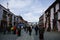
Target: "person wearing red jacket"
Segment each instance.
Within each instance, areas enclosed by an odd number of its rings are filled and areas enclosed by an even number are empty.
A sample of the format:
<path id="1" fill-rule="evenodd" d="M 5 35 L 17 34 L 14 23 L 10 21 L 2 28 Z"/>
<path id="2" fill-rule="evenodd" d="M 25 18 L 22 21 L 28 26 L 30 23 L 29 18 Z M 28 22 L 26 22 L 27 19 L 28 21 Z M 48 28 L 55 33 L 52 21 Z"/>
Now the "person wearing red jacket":
<path id="1" fill-rule="evenodd" d="M 13 33 L 16 34 L 16 26 L 14 26 L 13 29 Z"/>

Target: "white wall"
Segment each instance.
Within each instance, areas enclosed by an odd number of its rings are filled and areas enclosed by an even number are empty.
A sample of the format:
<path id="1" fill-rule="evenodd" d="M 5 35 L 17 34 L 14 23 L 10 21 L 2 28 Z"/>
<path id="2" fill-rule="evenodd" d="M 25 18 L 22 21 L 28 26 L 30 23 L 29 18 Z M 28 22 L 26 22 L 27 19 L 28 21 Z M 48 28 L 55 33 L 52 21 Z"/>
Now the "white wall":
<path id="1" fill-rule="evenodd" d="M 45 12 L 44 14 L 44 20 L 43 18 L 44 22 L 44 28 L 45 26 L 45 20 L 46 22 L 45 16 Z"/>
<path id="2" fill-rule="evenodd" d="M 47 18 L 47 23 L 46 27 L 48 27 L 48 20 Z M 48 12 L 47 13 L 48 15 Z"/>
<path id="3" fill-rule="evenodd" d="M 58 12 L 58 20 L 60 20 L 60 12 Z"/>
<path id="4" fill-rule="evenodd" d="M 58 21 L 57 20 L 58 31 L 60 31 L 60 22 Z M 60 12 L 58 12 L 58 20 L 60 20 Z"/>
<path id="5" fill-rule="evenodd" d="M 3 10 L 0 6 L 0 21 L 2 19 L 3 11 Z"/>
<path id="6" fill-rule="evenodd" d="M 56 13 L 59 9 L 59 3 L 57 3 L 55 9 L 56 7 Z"/>
<path id="7" fill-rule="evenodd" d="M 19 24 L 20 20 L 20 19 L 21 18 L 17 17 L 17 21 Z"/>
<path id="8" fill-rule="evenodd" d="M 45 31 L 47 31 L 48 27 L 48 20 L 46 19 L 47 20 L 46 24 L 46 28 Z M 47 13 L 44 15 L 48 14 L 48 11 Z M 47 16 L 45 16 L 45 17 L 46 17 Z"/>
<path id="9" fill-rule="evenodd" d="M 60 22 L 58 21 L 57 20 L 57 26 L 59 32 L 60 30 Z"/>
<path id="10" fill-rule="evenodd" d="M 9 21 L 9 18 L 7 14 L 7 26 L 9 26 L 9 22 L 8 24 Z"/>
<path id="11" fill-rule="evenodd" d="M 14 26 L 14 13 L 12 16 L 12 26 Z"/>
<path id="12" fill-rule="evenodd" d="M 54 13 L 54 8 L 51 8 L 51 13 L 50 20 L 51 26 L 51 30 L 53 30 L 53 25 Z"/>
<path id="13" fill-rule="evenodd" d="M 15 19 L 17 22 L 17 17 Z"/>

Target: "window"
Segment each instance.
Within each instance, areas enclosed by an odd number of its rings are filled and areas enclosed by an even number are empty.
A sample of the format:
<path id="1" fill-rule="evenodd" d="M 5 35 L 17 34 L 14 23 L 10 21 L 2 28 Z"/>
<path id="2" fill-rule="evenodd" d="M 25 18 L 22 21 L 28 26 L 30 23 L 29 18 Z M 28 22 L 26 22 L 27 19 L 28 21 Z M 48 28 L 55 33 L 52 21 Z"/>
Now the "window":
<path id="1" fill-rule="evenodd" d="M 7 15 L 6 17 L 7 13 L 4 9 L 3 11 L 3 19 L 7 20 Z"/>
<path id="2" fill-rule="evenodd" d="M 55 13 L 54 15 L 54 19 L 57 20 L 58 18 L 58 13 Z"/>
<path id="3" fill-rule="evenodd" d="M 54 5 L 54 12 L 55 14 L 55 10 L 56 10 Z"/>

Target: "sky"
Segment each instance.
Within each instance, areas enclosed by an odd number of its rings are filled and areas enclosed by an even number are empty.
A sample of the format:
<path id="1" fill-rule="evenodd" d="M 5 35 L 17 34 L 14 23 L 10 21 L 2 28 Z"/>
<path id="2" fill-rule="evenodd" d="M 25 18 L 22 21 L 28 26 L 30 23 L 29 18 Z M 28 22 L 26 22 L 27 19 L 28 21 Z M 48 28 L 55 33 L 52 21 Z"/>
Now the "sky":
<path id="1" fill-rule="evenodd" d="M 44 12 L 55 0 L 0 0 L 0 4 L 4 6 L 6 9 L 7 7 L 7 1 L 9 5 L 8 6 L 8 7 L 12 13 L 16 14 L 14 15 L 19 15 L 23 17 L 23 19 L 29 22 L 38 22 L 39 20 L 39 18 Z"/>

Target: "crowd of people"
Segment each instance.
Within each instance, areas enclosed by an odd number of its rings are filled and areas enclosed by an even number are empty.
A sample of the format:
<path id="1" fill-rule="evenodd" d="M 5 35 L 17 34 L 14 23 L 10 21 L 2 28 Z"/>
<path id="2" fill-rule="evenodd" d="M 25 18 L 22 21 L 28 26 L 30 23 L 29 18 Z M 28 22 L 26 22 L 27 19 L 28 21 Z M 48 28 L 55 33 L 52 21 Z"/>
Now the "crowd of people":
<path id="1" fill-rule="evenodd" d="M 44 40 L 44 34 L 45 28 L 43 26 L 39 25 L 40 26 L 37 25 L 35 26 L 30 26 L 26 27 L 28 26 L 24 27 L 23 26 L 24 32 L 25 30 L 27 34 L 28 32 L 31 37 L 32 29 L 36 30 L 35 31 L 35 35 L 38 35 L 39 33 L 39 38 L 40 40 Z M 21 36 L 21 28 L 22 27 L 18 26 L 18 36 Z"/>
<path id="2" fill-rule="evenodd" d="M 27 34 L 28 32 L 31 37 L 32 29 L 36 30 L 35 31 L 35 35 L 38 35 L 39 32 L 39 39 L 42 40 L 44 39 L 44 30 L 45 28 L 40 25 L 38 26 L 39 25 L 33 26 L 27 26 L 29 27 L 25 26 L 22 28 L 21 29 L 22 25 L 20 25 L 20 23 L 16 26 L 14 26 L 10 28 L 6 28 L 6 26 L 3 31 L 5 35 L 6 33 L 6 29 L 8 32 L 8 33 L 12 31 L 13 33 L 14 34 L 18 34 L 16 35 L 21 36 L 21 31 L 23 28 L 25 32 L 26 31 Z"/>

